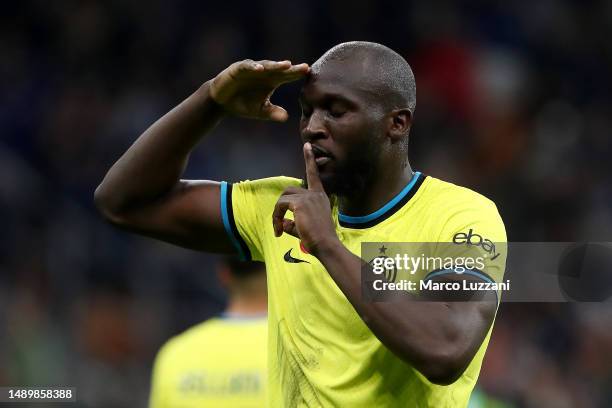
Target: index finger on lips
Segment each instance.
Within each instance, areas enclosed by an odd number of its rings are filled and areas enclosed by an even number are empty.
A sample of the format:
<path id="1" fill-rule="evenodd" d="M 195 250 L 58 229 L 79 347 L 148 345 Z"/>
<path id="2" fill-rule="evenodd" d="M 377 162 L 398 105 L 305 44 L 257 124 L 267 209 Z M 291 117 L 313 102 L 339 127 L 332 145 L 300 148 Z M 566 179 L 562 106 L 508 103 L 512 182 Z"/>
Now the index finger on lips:
<path id="1" fill-rule="evenodd" d="M 312 145 L 308 142 L 306 142 L 303 149 L 306 168 L 306 175 L 308 187 L 308 190 L 313 191 L 324 191 L 322 183 L 319 176 L 319 173 L 312 148 Z"/>

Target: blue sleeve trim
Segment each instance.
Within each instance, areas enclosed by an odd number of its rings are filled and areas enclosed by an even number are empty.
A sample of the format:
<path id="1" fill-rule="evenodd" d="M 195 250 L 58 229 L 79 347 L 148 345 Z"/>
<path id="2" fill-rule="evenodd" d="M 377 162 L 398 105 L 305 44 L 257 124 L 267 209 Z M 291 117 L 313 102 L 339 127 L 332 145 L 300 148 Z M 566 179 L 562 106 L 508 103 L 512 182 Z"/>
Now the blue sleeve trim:
<path id="1" fill-rule="evenodd" d="M 243 241 L 238 232 L 234 221 L 231 197 L 232 186 L 223 180 L 220 186 L 221 212 L 223 224 L 227 234 L 238 253 L 240 260 L 245 261 L 250 261 L 250 252 L 244 241 Z"/>
<path id="2" fill-rule="evenodd" d="M 488 283 L 495 283 L 489 276 L 482 272 L 477 270 L 465 270 L 464 272 L 460 273 L 452 269 L 446 269 L 432 272 L 425 277 L 424 280 L 429 280 L 435 277 L 443 275 L 452 273 L 462 275 L 468 275 L 476 277 L 481 279 Z"/>
<path id="3" fill-rule="evenodd" d="M 467 275 L 471 276 L 476 277 L 488 283 L 495 283 L 495 281 L 485 273 L 481 271 L 473 269 L 466 270 L 461 273 L 457 272 L 453 269 L 447 269 L 443 270 L 434 271 L 428 274 L 423 280 L 430 280 L 436 277 L 451 274 Z M 496 295 L 497 303 L 499 303 L 500 297 L 499 299 L 498 291 L 494 290 Z"/>

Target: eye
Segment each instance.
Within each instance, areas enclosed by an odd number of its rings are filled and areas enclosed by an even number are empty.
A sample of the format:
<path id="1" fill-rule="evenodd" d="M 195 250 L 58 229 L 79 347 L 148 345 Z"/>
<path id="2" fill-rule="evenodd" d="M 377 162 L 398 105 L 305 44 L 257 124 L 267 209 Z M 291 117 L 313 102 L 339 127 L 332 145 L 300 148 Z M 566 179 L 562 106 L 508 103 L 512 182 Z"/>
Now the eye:
<path id="1" fill-rule="evenodd" d="M 329 114 L 333 117 L 335 118 L 339 118 L 343 116 L 346 112 L 346 110 L 345 109 L 333 108 L 329 110 Z"/>
<path id="2" fill-rule="evenodd" d="M 328 110 L 330 115 L 334 118 L 339 118 L 343 116 L 347 111 L 347 109 L 344 105 L 344 104 L 339 103 L 335 102 L 337 103 L 333 103 L 330 105 Z"/>

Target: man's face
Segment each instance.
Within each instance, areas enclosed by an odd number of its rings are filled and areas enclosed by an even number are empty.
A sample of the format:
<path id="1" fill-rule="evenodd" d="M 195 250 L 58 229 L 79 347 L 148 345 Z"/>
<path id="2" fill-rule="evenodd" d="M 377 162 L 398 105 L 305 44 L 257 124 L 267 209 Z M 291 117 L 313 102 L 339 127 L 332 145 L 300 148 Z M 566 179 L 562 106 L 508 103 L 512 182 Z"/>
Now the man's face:
<path id="1" fill-rule="evenodd" d="M 300 102 L 302 113 L 300 123 L 300 134 L 303 143 L 311 141 L 321 180 L 327 193 L 343 196 L 352 195 L 361 191 L 374 175 L 378 166 L 384 132 L 382 128 L 382 115 L 378 106 L 373 106 L 368 100 L 372 99 L 348 70 L 342 71 L 328 67 L 308 76 L 300 96 Z"/>

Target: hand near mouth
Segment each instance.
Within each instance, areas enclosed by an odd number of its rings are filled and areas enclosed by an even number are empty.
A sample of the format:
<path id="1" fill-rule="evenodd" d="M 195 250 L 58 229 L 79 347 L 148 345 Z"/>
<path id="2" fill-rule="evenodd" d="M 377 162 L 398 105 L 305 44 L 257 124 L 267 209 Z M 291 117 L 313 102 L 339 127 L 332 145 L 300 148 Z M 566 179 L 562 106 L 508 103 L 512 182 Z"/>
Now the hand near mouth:
<path id="1" fill-rule="evenodd" d="M 293 187 L 289 187 L 284 190 L 276 204 L 273 213 L 273 225 L 276 237 L 280 237 L 284 232 L 299 238 L 306 249 L 315 256 L 317 256 L 317 250 L 332 241 L 338 241 L 333 222 L 329 198 L 325 192 L 319 174 L 317 160 L 331 160 L 329 156 L 321 156 L 316 160 L 312 144 L 308 142 L 304 144 L 304 155 L 306 166 L 306 174 L 308 189 Z M 288 210 L 294 213 L 294 220 L 283 218 Z"/>

